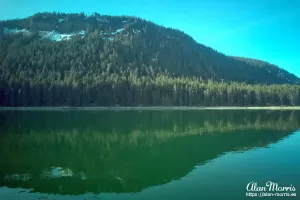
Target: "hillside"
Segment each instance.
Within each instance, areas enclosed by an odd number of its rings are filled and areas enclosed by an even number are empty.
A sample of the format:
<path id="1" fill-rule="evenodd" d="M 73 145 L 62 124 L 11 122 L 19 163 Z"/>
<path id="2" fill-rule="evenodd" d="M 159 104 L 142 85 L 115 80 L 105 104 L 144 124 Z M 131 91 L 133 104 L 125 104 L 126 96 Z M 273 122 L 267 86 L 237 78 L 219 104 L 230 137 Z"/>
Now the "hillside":
<path id="1" fill-rule="evenodd" d="M 287 80 L 287 82 L 292 83 L 294 80 L 294 83 L 299 83 L 299 78 L 295 77 L 295 75 L 288 72 L 284 70 L 273 64 L 263 61 L 256 59 L 248 58 L 236 57 L 232 57 L 235 58 L 237 60 L 242 61 L 246 63 L 255 67 L 258 67 L 265 70 L 266 71 L 271 74 L 277 74 L 277 76 Z"/>
<path id="2" fill-rule="evenodd" d="M 0 105 L 12 106 L 37 105 L 174 105 L 188 105 L 215 104 L 212 96 L 205 100 L 204 87 L 202 93 L 193 95 L 190 88 L 181 84 L 197 85 L 193 90 L 203 84 L 224 82 L 228 84 L 235 82 L 240 82 L 248 84 L 296 84 L 300 82 L 298 78 L 284 70 L 272 65 L 259 63 L 227 56 L 196 42 L 189 36 L 180 31 L 163 27 L 136 17 L 120 16 L 103 16 L 96 13 L 89 16 L 83 14 L 45 13 L 39 13 L 25 19 L 8 20 L 0 22 L 0 59 L 1 79 Z M 242 101 L 250 105 L 257 105 L 258 103 L 251 99 L 249 90 L 248 101 L 243 93 L 232 102 L 228 98 L 228 92 L 226 92 L 226 98 L 221 104 L 239 105 Z M 275 100 L 273 105 L 296 103 L 298 93 L 294 92 L 293 98 L 286 94 L 289 100 L 285 101 L 283 95 Z M 170 102 L 174 95 L 178 96 L 174 102 Z M 163 85 L 168 87 L 164 89 L 156 88 Z M 191 96 L 199 95 L 193 100 Z M 101 96 L 106 97 L 100 100 Z M 185 90 L 187 92 L 177 92 Z"/>

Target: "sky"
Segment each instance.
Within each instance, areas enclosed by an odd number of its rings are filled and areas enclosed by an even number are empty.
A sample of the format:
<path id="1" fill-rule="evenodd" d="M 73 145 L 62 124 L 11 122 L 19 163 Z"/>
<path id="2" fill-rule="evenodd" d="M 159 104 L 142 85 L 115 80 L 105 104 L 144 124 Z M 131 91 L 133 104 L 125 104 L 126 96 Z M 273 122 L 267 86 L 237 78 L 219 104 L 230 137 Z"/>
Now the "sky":
<path id="1" fill-rule="evenodd" d="M 82 12 L 88 13 L 97 12 L 104 15 L 128 15 L 140 17 L 164 26 L 178 29 L 193 37 L 199 43 L 209 46 L 218 51 L 228 55 L 252 58 L 266 61 L 279 66 L 300 77 L 300 0 L 188 0 L 104 0 L 51 0 L 47 1 L 37 0 L 0 0 L 0 20 L 26 17 L 34 14 L 38 12 L 51 11 L 65 12 L 69 13 Z"/>

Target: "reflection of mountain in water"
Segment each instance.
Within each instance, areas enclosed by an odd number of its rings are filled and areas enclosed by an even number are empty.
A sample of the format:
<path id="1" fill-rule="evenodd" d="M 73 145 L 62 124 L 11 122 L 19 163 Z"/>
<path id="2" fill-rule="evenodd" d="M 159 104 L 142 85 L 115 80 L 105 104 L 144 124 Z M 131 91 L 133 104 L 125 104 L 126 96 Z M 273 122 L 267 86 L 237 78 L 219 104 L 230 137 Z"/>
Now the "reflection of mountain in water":
<path id="1" fill-rule="evenodd" d="M 229 151 L 244 151 L 249 148 L 262 147 L 278 141 L 287 136 L 293 131 L 300 127 L 300 112 L 228 111 L 145 111 L 141 112 L 131 111 L 114 112 L 110 111 L 103 111 L 95 112 L 81 111 L 79 112 L 1 112 L 0 114 L 5 124 L 1 125 L 0 146 L 0 159 L 5 165 L 0 166 L 0 186 L 32 188 L 37 192 L 68 194 L 77 194 L 89 192 L 136 192 L 151 186 L 163 184 L 182 177 L 191 171 L 195 165 L 207 162 Z"/>

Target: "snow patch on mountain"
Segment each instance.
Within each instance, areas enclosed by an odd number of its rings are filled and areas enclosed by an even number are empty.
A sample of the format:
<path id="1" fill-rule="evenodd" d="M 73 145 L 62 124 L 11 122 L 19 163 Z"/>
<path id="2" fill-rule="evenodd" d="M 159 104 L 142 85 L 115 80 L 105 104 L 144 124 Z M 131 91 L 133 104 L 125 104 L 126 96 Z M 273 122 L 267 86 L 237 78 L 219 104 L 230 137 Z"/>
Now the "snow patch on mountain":
<path id="1" fill-rule="evenodd" d="M 65 34 L 67 33 L 63 34 L 59 33 L 54 30 L 52 31 L 39 31 L 38 33 L 42 40 L 45 39 L 50 39 L 50 40 L 58 42 L 63 41 L 67 41 L 71 39 L 71 37 L 75 36 L 76 35 L 80 35 L 82 39 L 85 37 L 86 33 L 86 31 L 82 30 L 76 33 L 76 32 Z M 32 32 L 26 29 L 16 29 L 18 28 L 12 29 L 4 28 L 4 34 L 11 34 L 13 35 L 18 34 L 22 34 L 26 36 L 31 35 L 32 33 Z"/>
<path id="2" fill-rule="evenodd" d="M 61 18 L 58 20 L 58 23 L 61 23 L 66 20 Z"/>
<path id="3" fill-rule="evenodd" d="M 115 34 L 118 33 L 119 33 L 125 30 L 124 28 L 119 28 L 121 29 L 117 29 L 115 32 L 107 33 L 106 33 L 102 31 L 100 33 L 101 38 L 104 39 L 108 39 L 110 41 L 114 41 L 115 38 L 114 37 Z"/>
<path id="4" fill-rule="evenodd" d="M 80 35 L 81 35 L 81 39 L 84 39 L 85 37 L 86 31 L 82 30 L 77 34 Z"/>
<path id="5" fill-rule="evenodd" d="M 140 30 L 137 30 L 133 29 L 133 33 L 140 33 Z"/>
<path id="6" fill-rule="evenodd" d="M 4 34 L 20 34 L 20 33 L 24 35 L 30 35 L 31 33 L 31 32 L 25 29 L 16 29 L 18 28 L 13 29 L 9 29 L 5 27 L 4 30 Z"/>
<path id="7" fill-rule="evenodd" d="M 50 39 L 50 40 L 59 42 L 60 41 L 67 41 L 71 39 L 71 37 L 76 35 L 76 33 L 65 34 L 61 34 L 55 31 L 40 31 L 39 34 L 41 37 L 41 39 Z"/>
<path id="8" fill-rule="evenodd" d="M 112 35 L 116 35 L 114 34 L 121 32 L 125 30 L 126 29 L 123 28 L 119 29 L 115 30 L 117 31 L 111 33 Z"/>
<path id="9" fill-rule="evenodd" d="M 77 34 L 81 35 L 85 35 L 86 33 L 86 31 L 82 30 Z"/>
<path id="10" fill-rule="evenodd" d="M 71 40 L 71 38 L 77 35 L 80 36 L 81 39 L 84 39 L 86 35 L 86 31 L 82 30 L 78 32 L 66 33 L 60 33 L 55 30 L 51 30 L 53 31 L 38 31 L 38 33 L 41 38 L 41 40 L 50 40 L 56 42 L 67 41 Z M 18 28 L 12 29 L 4 28 L 4 34 L 22 34 L 27 36 L 28 35 L 32 34 L 32 32 L 26 29 L 16 29 Z M 124 28 L 120 28 L 115 31 L 116 32 L 106 33 L 102 31 L 100 33 L 101 38 L 106 40 L 113 41 L 115 40 L 114 35 L 121 32 L 125 30 Z M 139 32 L 137 29 L 136 32 Z"/>
<path id="11" fill-rule="evenodd" d="M 71 39 L 71 37 L 78 35 L 80 35 L 82 40 L 85 37 L 86 33 L 86 31 L 82 30 L 81 31 L 77 33 L 76 32 L 65 34 L 67 33 L 63 34 L 59 33 L 53 30 L 54 31 L 39 31 L 39 35 L 40 35 L 42 40 L 45 39 L 47 39 L 58 42 L 63 41 L 67 41 Z"/>

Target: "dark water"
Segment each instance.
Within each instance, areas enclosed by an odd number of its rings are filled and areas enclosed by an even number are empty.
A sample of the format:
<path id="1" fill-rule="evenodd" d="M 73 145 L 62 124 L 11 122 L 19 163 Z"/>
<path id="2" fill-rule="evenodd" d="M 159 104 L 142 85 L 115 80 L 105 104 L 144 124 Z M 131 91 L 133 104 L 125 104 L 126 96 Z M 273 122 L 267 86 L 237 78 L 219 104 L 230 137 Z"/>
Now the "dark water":
<path id="1" fill-rule="evenodd" d="M 300 189 L 300 150 L 299 146 L 300 136 L 300 111 L 159 111 L 154 111 L 0 111 L 0 199 L 123 199 L 230 199 L 253 199 L 246 196 L 246 185 L 253 180 L 262 186 L 268 181 L 275 181 L 281 186 L 294 186 L 296 190 Z M 278 196 L 273 199 L 283 199 Z"/>

